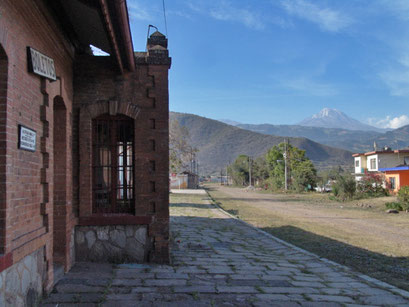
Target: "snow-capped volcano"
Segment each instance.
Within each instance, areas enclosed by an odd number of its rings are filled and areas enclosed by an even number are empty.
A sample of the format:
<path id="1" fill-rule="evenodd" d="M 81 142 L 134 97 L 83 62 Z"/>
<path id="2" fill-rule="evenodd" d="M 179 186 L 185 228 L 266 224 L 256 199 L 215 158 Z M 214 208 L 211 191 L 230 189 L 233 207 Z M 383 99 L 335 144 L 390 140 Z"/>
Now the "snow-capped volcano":
<path id="1" fill-rule="evenodd" d="M 329 108 L 323 108 L 320 112 L 309 117 L 298 123 L 298 125 L 304 126 L 308 126 L 330 128 L 339 128 L 351 130 L 374 131 L 380 131 L 384 132 L 384 130 L 379 128 L 374 127 L 363 123 L 355 119 L 349 117 L 344 113 L 338 110 Z"/>

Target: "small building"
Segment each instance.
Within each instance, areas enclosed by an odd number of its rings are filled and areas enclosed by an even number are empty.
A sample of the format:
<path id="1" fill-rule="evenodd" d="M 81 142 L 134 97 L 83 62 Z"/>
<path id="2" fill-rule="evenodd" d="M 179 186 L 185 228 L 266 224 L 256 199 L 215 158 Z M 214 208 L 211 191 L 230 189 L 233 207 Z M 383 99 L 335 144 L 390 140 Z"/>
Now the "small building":
<path id="1" fill-rule="evenodd" d="M 395 167 L 396 165 L 400 165 L 405 163 L 406 160 L 409 164 L 409 149 L 393 150 L 389 148 L 385 148 L 384 150 L 378 151 L 374 151 L 363 153 L 359 153 L 353 154 L 354 160 L 354 175 L 357 181 L 361 180 L 363 176 L 367 173 L 375 173 L 380 172 L 380 169 Z"/>
<path id="2" fill-rule="evenodd" d="M 409 186 L 409 163 L 407 164 L 406 164 L 394 167 L 386 168 L 382 168 L 378 170 L 384 173 L 386 178 L 386 182 L 388 183 L 388 188 L 395 193 L 397 193 L 402 186 Z"/>
<path id="3" fill-rule="evenodd" d="M 169 188 L 168 71 L 171 64 L 165 36 L 156 31 L 148 38 L 146 52 L 134 52 L 126 0 L 93 1 L 89 0 L 1 0 L 0 5 L 0 306 L 15 306 L 34 305 L 38 297 L 52 288 L 56 274 L 54 268 L 67 272 L 76 261 L 98 261 L 169 262 Z M 109 56 L 95 56 L 92 51 L 93 46 L 105 51 Z"/>
<path id="4" fill-rule="evenodd" d="M 199 179 L 198 175 L 190 172 L 185 171 L 179 174 L 174 173 L 170 175 L 170 188 L 173 189 L 197 189 L 199 185 Z"/>

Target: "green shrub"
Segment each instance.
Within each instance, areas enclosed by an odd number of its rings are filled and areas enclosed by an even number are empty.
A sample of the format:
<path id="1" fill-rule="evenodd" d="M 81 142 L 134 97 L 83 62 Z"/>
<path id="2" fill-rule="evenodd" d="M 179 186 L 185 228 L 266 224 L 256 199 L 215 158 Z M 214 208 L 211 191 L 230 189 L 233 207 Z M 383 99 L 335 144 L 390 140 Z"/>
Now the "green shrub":
<path id="1" fill-rule="evenodd" d="M 356 192 L 356 184 L 355 179 L 351 176 L 338 176 L 335 184 L 333 184 L 332 188 L 334 196 L 335 196 L 344 201 L 349 199 L 353 199 Z"/>
<path id="2" fill-rule="evenodd" d="M 336 196 L 332 195 L 330 195 L 328 196 L 329 200 L 335 201 L 339 201 L 339 200 Z"/>
<path id="3" fill-rule="evenodd" d="M 385 203 L 386 208 L 389 209 L 394 209 L 400 211 L 404 210 L 403 209 L 400 203 L 396 202 L 389 202 Z"/>
<path id="4" fill-rule="evenodd" d="M 409 208 L 409 186 L 403 186 L 399 189 L 398 194 L 398 199 L 402 206 L 405 210 Z"/>
<path id="5" fill-rule="evenodd" d="M 332 188 L 332 192 L 335 197 L 338 197 L 339 195 L 340 190 L 339 185 L 335 183 L 336 184 L 333 184 Z"/>

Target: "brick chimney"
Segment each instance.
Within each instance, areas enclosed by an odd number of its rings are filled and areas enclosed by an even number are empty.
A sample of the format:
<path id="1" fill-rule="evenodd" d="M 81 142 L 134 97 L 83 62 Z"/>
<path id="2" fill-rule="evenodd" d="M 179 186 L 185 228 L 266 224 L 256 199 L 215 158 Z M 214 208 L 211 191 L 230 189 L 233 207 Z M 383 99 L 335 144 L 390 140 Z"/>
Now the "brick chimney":
<path id="1" fill-rule="evenodd" d="M 148 39 L 147 44 L 147 60 L 148 64 L 161 65 L 169 65 L 170 67 L 171 62 L 171 58 L 169 57 L 169 53 L 167 48 L 168 44 L 168 41 L 165 35 L 156 30 Z"/>
<path id="2" fill-rule="evenodd" d="M 147 45 L 148 49 L 149 49 L 154 46 L 158 46 L 157 45 L 164 47 L 166 50 L 168 46 L 168 41 L 165 35 L 164 35 L 158 31 L 156 31 L 148 38 Z"/>

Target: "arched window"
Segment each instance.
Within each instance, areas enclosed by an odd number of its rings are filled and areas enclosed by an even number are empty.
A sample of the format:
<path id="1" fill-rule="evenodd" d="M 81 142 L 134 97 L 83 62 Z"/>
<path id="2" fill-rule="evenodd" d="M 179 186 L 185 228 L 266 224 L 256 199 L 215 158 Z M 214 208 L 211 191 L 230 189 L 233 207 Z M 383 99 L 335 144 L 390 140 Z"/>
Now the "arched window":
<path id="1" fill-rule="evenodd" d="M 134 135 L 134 120 L 124 115 L 108 116 L 110 115 L 103 115 L 93 120 L 93 134 L 92 138 L 93 142 L 93 213 L 134 213 L 134 161 L 133 157 Z"/>

